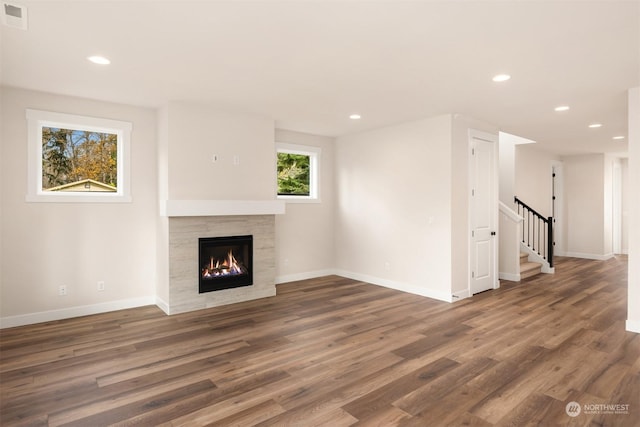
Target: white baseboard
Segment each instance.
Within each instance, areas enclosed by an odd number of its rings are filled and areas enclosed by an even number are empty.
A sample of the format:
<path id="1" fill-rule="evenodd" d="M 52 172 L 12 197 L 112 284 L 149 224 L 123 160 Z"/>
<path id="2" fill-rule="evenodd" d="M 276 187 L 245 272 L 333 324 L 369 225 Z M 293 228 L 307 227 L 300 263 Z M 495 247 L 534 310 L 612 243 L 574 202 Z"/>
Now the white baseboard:
<path id="1" fill-rule="evenodd" d="M 630 319 L 626 320 L 626 330 L 630 332 L 639 333 L 640 333 L 640 321 L 638 320 L 628 320 Z"/>
<path id="2" fill-rule="evenodd" d="M 119 310 L 152 305 L 156 305 L 156 298 L 152 296 L 132 299 L 114 301 L 89 305 L 73 307 L 14 316 L 9 316 L 0 318 L 0 329 L 27 325 L 89 315 L 104 313 Z"/>
<path id="3" fill-rule="evenodd" d="M 442 301 L 447 302 L 453 302 L 454 300 L 453 295 L 430 289 L 409 284 L 389 280 L 361 274 L 343 270 L 336 270 L 335 274 L 340 276 L 389 288 Z"/>
<path id="4" fill-rule="evenodd" d="M 520 242 L 520 251 L 528 254 L 528 260 L 534 262 L 541 263 L 541 273 L 549 273 L 553 274 L 555 272 L 554 268 L 550 266 L 549 262 L 539 254 L 529 247 L 522 242 Z"/>
<path id="5" fill-rule="evenodd" d="M 466 298 L 472 297 L 468 289 L 461 291 L 453 292 L 452 299 L 453 302 L 456 302 Z"/>
<path id="6" fill-rule="evenodd" d="M 613 253 L 606 254 L 600 255 L 602 254 L 595 254 L 575 252 L 564 252 L 562 256 L 579 258 L 597 260 L 604 261 L 610 259 L 614 257 Z"/>
<path id="7" fill-rule="evenodd" d="M 319 270 L 308 272 L 293 274 L 278 276 L 276 277 L 275 282 L 277 284 L 286 283 L 290 282 L 311 279 L 331 275 L 337 274 L 335 269 L 326 269 L 324 270 Z"/>
<path id="8" fill-rule="evenodd" d="M 170 308 L 168 303 L 161 298 L 156 295 L 155 300 L 155 305 L 159 307 L 165 314 L 169 315 L 170 313 Z"/>
<path id="9" fill-rule="evenodd" d="M 3 317 L 0 318 L 0 329 L 27 325 L 108 312 L 150 305 L 155 305 L 168 315 L 172 313 L 169 304 L 158 296 L 150 296 L 133 299 L 121 300 L 109 302 L 27 314 Z M 449 302 L 456 301 L 468 296 L 456 295 L 457 297 L 421 287 L 416 286 L 346 271 L 342 270 L 327 269 L 295 274 L 278 276 L 274 283 L 283 283 L 333 275 L 338 275 L 353 279 L 434 299 Z"/>
<path id="10" fill-rule="evenodd" d="M 521 281 L 521 275 L 519 274 L 506 273 L 500 272 L 499 275 L 499 279 L 508 281 L 517 282 Z"/>

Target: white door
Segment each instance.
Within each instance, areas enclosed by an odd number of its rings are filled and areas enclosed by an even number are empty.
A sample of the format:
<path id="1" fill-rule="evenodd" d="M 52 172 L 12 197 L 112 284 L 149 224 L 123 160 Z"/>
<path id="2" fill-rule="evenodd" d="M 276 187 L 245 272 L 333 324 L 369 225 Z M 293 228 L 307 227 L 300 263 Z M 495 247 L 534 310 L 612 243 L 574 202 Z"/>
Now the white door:
<path id="1" fill-rule="evenodd" d="M 470 184 L 471 188 L 470 203 L 471 244 L 470 253 L 471 274 L 470 283 L 470 293 L 474 294 L 498 287 L 497 274 L 497 250 L 497 213 L 498 209 L 497 194 L 496 152 L 497 144 L 495 135 L 470 131 Z"/>

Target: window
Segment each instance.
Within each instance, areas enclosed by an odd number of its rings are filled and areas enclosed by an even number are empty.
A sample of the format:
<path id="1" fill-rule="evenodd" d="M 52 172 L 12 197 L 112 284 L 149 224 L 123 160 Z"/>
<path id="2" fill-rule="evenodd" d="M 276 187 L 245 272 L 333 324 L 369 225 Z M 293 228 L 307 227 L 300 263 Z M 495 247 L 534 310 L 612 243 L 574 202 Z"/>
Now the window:
<path id="1" fill-rule="evenodd" d="M 319 182 L 318 177 L 320 154 L 321 148 L 279 143 L 276 145 L 277 151 L 277 194 L 279 199 L 284 199 L 288 201 L 311 201 L 315 202 L 319 201 Z"/>
<path id="2" fill-rule="evenodd" d="M 129 141 L 131 129 L 131 123 L 112 120 L 33 110 L 28 109 L 27 113 L 29 146 L 28 151 L 29 169 L 27 201 L 33 202 L 130 202 L 129 175 Z"/>

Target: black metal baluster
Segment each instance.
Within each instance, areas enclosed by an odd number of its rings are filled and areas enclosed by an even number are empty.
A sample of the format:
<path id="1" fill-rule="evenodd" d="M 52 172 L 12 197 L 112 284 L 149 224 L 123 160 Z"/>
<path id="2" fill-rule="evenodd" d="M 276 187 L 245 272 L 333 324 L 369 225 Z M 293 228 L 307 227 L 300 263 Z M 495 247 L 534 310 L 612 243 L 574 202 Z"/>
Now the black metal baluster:
<path id="1" fill-rule="evenodd" d="M 545 218 L 515 196 L 514 201 L 517 207 L 518 214 L 523 217 L 522 232 L 522 242 L 536 252 L 548 262 L 551 267 L 553 266 L 553 217 Z M 525 226 L 526 228 L 526 239 L 525 236 Z M 535 247 L 536 241 L 538 248 Z"/>

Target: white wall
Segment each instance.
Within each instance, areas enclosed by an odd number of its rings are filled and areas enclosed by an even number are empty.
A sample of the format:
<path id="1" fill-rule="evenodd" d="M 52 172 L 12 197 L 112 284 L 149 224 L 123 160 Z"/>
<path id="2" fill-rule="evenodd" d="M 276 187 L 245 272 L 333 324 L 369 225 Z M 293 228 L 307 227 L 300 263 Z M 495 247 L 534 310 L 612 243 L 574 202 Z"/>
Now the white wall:
<path id="1" fill-rule="evenodd" d="M 169 218 L 161 215 L 157 217 L 156 240 L 157 244 L 156 255 L 156 281 L 155 285 L 156 303 L 167 313 L 169 309 L 168 304 L 170 292 L 169 285 Z M 169 167 L 169 112 L 167 105 L 157 111 L 157 138 L 158 142 L 157 146 L 158 190 L 158 201 L 157 212 L 160 213 L 164 208 L 164 203 L 169 197 L 168 169 Z"/>
<path id="2" fill-rule="evenodd" d="M 499 218 L 499 278 L 511 281 L 520 281 L 520 261 L 519 257 L 520 251 L 520 238 L 521 222 L 514 218 L 513 210 L 502 210 L 501 208 Z"/>
<path id="3" fill-rule="evenodd" d="M 585 155 L 564 157 L 564 190 L 565 200 L 564 207 L 567 241 L 567 248 L 566 255 L 595 259 L 606 259 L 611 256 L 611 215 L 606 216 L 611 209 L 610 191 L 611 183 L 611 167 L 610 162 L 605 162 L 605 154 L 591 154 Z M 607 188 L 609 193 L 607 197 Z"/>
<path id="4" fill-rule="evenodd" d="M 515 194 L 518 198 L 545 217 L 552 216 L 552 175 L 551 170 L 552 162 L 561 160 L 558 156 L 539 149 L 533 144 L 516 145 L 515 190 Z"/>
<path id="5" fill-rule="evenodd" d="M 468 294 L 469 278 L 469 190 L 468 173 L 469 129 L 498 134 L 496 127 L 459 115 L 444 115 L 337 138 L 336 143 L 336 225 L 335 229 L 336 267 L 341 275 L 447 301 Z"/>
<path id="6" fill-rule="evenodd" d="M 603 193 L 603 224 L 602 228 L 603 234 L 603 253 L 607 256 L 613 255 L 613 205 L 614 201 L 613 194 L 613 190 L 614 186 L 613 182 L 614 162 L 619 160 L 608 155 L 604 155 L 604 173 L 603 182 L 604 186 Z"/>
<path id="7" fill-rule="evenodd" d="M 4 98 L 2 86 L 0 88 L 0 320 L 3 316 L 2 305 L 2 293 L 4 276 L 3 271 L 3 252 L 4 244 L 2 243 L 4 239 L 2 231 L 3 231 L 4 217 L 4 193 L 3 189 L 4 183 L 4 173 L 2 172 L 4 169 L 4 155 L 3 157 L 5 136 L 4 131 L 4 118 L 3 111 L 4 111 L 2 99 Z M 0 57 L 0 74 L 2 69 L 1 64 L 2 59 Z M 1 323 L 0 327 L 2 327 Z"/>
<path id="8" fill-rule="evenodd" d="M 248 114 L 225 112 L 202 105 L 176 102 L 171 102 L 168 106 L 168 198 L 174 200 L 271 200 L 275 198 L 276 178 L 275 162 L 274 123 L 271 119 Z M 213 162 L 213 155 L 218 156 L 217 162 Z M 234 164 L 234 158 L 238 158 L 239 164 Z"/>
<path id="9" fill-rule="evenodd" d="M 629 223 L 630 219 L 629 214 L 629 200 L 631 196 L 629 181 L 629 163 L 628 158 L 620 159 L 621 173 L 621 223 L 621 250 L 622 254 L 628 254 L 629 240 Z"/>
<path id="10" fill-rule="evenodd" d="M 562 164 L 562 189 L 557 190 L 556 213 L 562 212 L 555 227 L 556 254 L 601 259 L 610 257 L 613 252 L 613 219 L 612 214 L 613 192 L 613 162 L 619 159 L 603 154 L 595 154 L 564 157 L 560 160 L 556 155 L 537 149 L 534 144 L 516 145 L 516 195 L 545 217 L 552 215 L 552 181 L 551 168 L 554 163 Z"/>
<path id="11" fill-rule="evenodd" d="M 452 163 L 451 158 L 452 116 L 445 115 L 338 138 L 336 142 L 336 195 L 337 211 L 335 235 L 336 265 L 341 274 L 448 301 L 451 294 L 451 189 Z"/>
<path id="12" fill-rule="evenodd" d="M 499 136 L 499 199 L 504 205 L 504 211 L 501 207 L 499 218 L 499 275 L 502 280 L 520 281 L 520 238 L 521 222 L 516 220 L 514 215 L 516 208 L 514 201 L 516 193 L 515 187 L 516 165 L 516 147 L 521 144 L 532 142 L 523 138 L 500 131 Z"/>
<path id="13" fill-rule="evenodd" d="M 628 171 L 628 158 L 623 158 L 616 156 L 611 156 L 610 159 L 612 166 L 612 221 L 612 251 L 616 254 L 628 254 L 628 202 L 629 194 Z"/>
<path id="14" fill-rule="evenodd" d="M 318 203 L 287 202 L 285 215 L 276 215 L 276 257 L 277 283 L 286 282 L 325 275 L 331 272 L 335 265 L 334 228 L 334 138 L 307 134 L 298 132 L 276 129 L 275 140 L 280 142 L 321 148 L 319 179 L 320 199 Z"/>
<path id="15" fill-rule="evenodd" d="M 628 294 L 628 309 L 626 329 L 632 331 L 640 333 L 640 191 L 637 191 L 640 187 L 640 86 L 629 90 L 628 110 L 629 120 L 628 138 L 629 144 L 629 186 L 636 191 L 630 191 L 628 202 L 629 220 Z"/>
<path id="16" fill-rule="evenodd" d="M 2 215 L 0 222 L 2 241 L 0 311 L 3 327 L 145 304 L 154 303 L 156 272 L 156 219 L 157 215 L 156 116 L 153 110 L 11 88 L 2 88 L 2 143 L 1 175 Z M 128 121 L 133 124 L 131 139 L 131 203 L 26 203 L 25 198 L 27 187 L 27 128 L 25 114 L 27 108 Z M 68 296 L 58 296 L 59 285 L 67 285 Z M 106 291 L 97 292 L 97 281 L 105 281 Z"/>
<path id="17" fill-rule="evenodd" d="M 503 135 L 509 135 L 501 133 L 499 135 L 499 200 L 511 208 L 514 206 L 515 186 L 515 161 L 516 143 L 510 138 Z"/>

